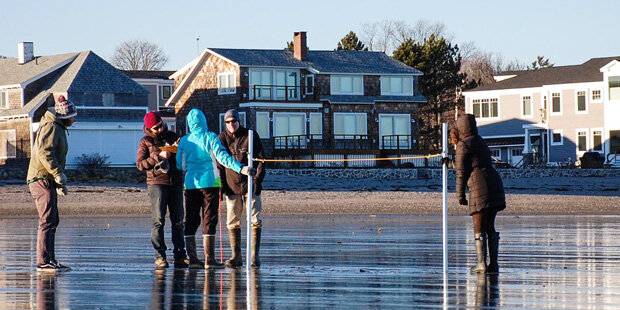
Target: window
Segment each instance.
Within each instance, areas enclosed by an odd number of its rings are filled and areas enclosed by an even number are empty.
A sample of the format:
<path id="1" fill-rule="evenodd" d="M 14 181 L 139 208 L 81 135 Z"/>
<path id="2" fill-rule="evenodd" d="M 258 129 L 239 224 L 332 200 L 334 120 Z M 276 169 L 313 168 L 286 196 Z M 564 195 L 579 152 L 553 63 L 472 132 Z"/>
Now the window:
<path id="1" fill-rule="evenodd" d="M 603 150 L 603 145 L 602 130 L 598 129 L 593 129 L 592 132 L 592 150 L 602 152 Z"/>
<path id="2" fill-rule="evenodd" d="M 234 73 L 218 73 L 218 95 L 227 94 L 235 94 L 236 92 L 236 74 Z"/>
<path id="3" fill-rule="evenodd" d="M 577 149 L 579 152 L 583 152 L 587 151 L 587 130 L 577 130 Z"/>
<path id="4" fill-rule="evenodd" d="M 224 119 L 225 113 L 220 113 L 219 116 L 219 132 L 224 132 L 222 131 L 226 130 Z M 246 113 L 244 112 L 239 112 L 240 121 L 240 125 L 247 128 L 246 123 Z"/>
<path id="5" fill-rule="evenodd" d="M 579 112 L 585 112 L 587 111 L 586 100 L 586 91 L 577 91 L 576 106 L 576 111 Z"/>
<path id="6" fill-rule="evenodd" d="M 172 86 L 162 86 L 162 98 L 165 100 L 169 99 L 172 93 Z"/>
<path id="7" fill-rule="evenodd" d="M 617 154 L 620 153 L 620 130 L 613 130 L 609 131 L 609 152 Z"/>
<path id="8" fill-rule="evenodd" d="M 250 99 L 253 100 L 298 100 L 300 91 L 299 82 L 299 70 L 283 70 L 261 69 L 256 69 L 250 68 Z"/>
<path id="9" fill-rule="evenodd" d="M 522 99 L 522 116 L 527 117 L 532 117 L 532 97 L 530 96 L 523 96 Z"/>
<path id="10" fill-rule="evenodd" d="M 411 137 L 410 135 L 411 131 L 410 114 L 379 114 L 379 144 L 382 149 L 397 149 L 401 148 L 406 149 L 411 149 Z"/>
<path id="11" fill-rule="evenodd" d="M 306 92 L 304 93 L 309 94 L 314 94 L 314 75 L 307 75 L 305 79 L 306 86 L 305 84 Z"/>
<path id="12" fill-rule="evenodd" d="M 357 138 L 354 136 L 363 135 L 367 135 L 367 117 L 366 113 L 334 113 L 334 139 L 352 139 Z"/>
<path id="13" fill-rule="evenodd" d="M 363 95 L 363 76 L 343 75 L 331 75 L 331 94 L 340 94 L 359 95 Z"/>
<path id="14" fill-rule="evenodd" d="M 12 130 L 0 130 L 0 158 L 16 158 L 16 130 L 14 129 Z"/>
<path id="15" fill-rule="evenodd" d="M 592 90 L 592 101 L 600 101 L 601 99 L 601 90 Z"/>
<path id="16" fill-rule="evenodd" d="M 261 139 L 269 138 L 270 137 L 269 132 L 270 134 L 269 125 L 269 112 L 256 112 L 256 130 Z"/>
<path id="17" fill-rule="evenodd" d="M 501 159 L 500 156 L 500 149 L 498 148 L 490 148 L 490 152 L 491 156 L 495 158 L 496 159 L 500 160 Z"/>
<path id="18" fill-rule="evenodd" d="M 523 156 L 523 149 L 521 148 L 515 148 L 511 149 L 511 156 L 514 157 L 518 157 Z"/>
<path id="19" fill-rule="evenodd" d="M 563 145 L 563 131 L 561 130 L 553 130 L 552 132 L 552 136 L 551 145 Z"/>
<path id="20" fill-rule="evenodd" d="M 620 76 L 615 76 L 617 77 L 609 77 L 609 100 L 620 100 Z"/>
<path id="21" fill-rule="evenodd" d="M 413 77 L 407 76 L 381 76 L 381 95 L 404 95 L 413 96 Z"/>
<path id="22" fill-rule="evenodd" d="M 322 114 L 320 113 L 310 113 L 310 134 L 312 137 L 312 139 L 322 139 Z"/>
<path id="23" fill-rule="evenodd" d="M 103 93 L 102 96 L 102 102 L 103 106 L 114 106 L 114 93 Z"/>
<path id="24" fill-rule="evenodd" d="M 8 98 L 8 91 L 0 91 L 0 109 L 5 109 L 9 107 Z"/>
<path id="25" fill-rule="evenodd" d="M 552 93 L 552 113 L 561 113 L 561 99 L 559 91 L 554 93 Z"/>
<path id="26" fill-rule="evenodd" d="M 274 137 L 284 136 L 288 136 L 305 135 L 306 131 L 306 118 L 305 113 L 273 113 L 274 123 Z"/>
<path id="27" fill-rule="evenodd" d="M 473 113 L 476 118 L 483 118 L 498 117 L 498 98 L 492 98 L 490 99 L 477 99 L 473 100 L 472 107 Z"/>
<path id="28" fill-rule="evenodd" d="M 250 69 L 250 95 L 251 99 L 256 100 L 256 99 L 271 100 L 271 93 L 273 70 L 260 70 Z"/>

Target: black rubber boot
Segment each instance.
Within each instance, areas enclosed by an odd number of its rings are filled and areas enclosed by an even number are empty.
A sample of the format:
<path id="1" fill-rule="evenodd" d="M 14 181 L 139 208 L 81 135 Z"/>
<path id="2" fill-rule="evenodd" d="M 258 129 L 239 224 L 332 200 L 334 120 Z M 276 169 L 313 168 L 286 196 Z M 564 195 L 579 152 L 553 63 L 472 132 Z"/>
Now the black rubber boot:
<path id="1" fill-rule="evenodd" d="M 251 267 L 256 268 L 260 267 L 259 250 L 260 250 L 261 228 L 260 226 L 252 226 L 251 244 L 252 248 L 251 257 Z"/>
<path id="2" fill-rule="evenodd" d="M 222 268 L 225 266 L 216 260 L 214 255 L 215 239 L 215 235 L 203 235 L 203 244 L 205 256 L 205 260 L 204 269 L 217 269 Z"/>
<path id="3" fill-rule="evenodd" d="M 498 248 L 500 236 L 499 238 L 499 232 L 498 232 L 488 234 L 488 242 L 489 260 L 489 264 L 487 267 L 487 273 L 494 274 L 499 273 L 498 258 Z"/>
<path id="4" fill-rule="evenodd" d="M 189 236 L 185 236 L 185 243 L 186 245 L 189 262 L 188 264 L 190 269 L 202 269 L 204 266 L 204 262 L 201 261 L 198 256 L 197 251 L 196 242 L 196 238 L 193 234 Z"/>
<path id="5" fill-rule="evenodd" d="M 229 235 L 231 250 L 231 258 L 225 261 L 226 267 L 237 268 L 243 266 L 241 251 L 241 228 L 235 228 L 230 230 L 229 231 Z"/>
<path id="6" fill-rule="evenodd" d="M 475 243 L 476 253 L 478 261 L 477 264 L 470 269 L 471 273 L 485 273 L 486 269 L 486 240 L 485 235 L 481 233 L 477 233 L 475 236 Z"/>

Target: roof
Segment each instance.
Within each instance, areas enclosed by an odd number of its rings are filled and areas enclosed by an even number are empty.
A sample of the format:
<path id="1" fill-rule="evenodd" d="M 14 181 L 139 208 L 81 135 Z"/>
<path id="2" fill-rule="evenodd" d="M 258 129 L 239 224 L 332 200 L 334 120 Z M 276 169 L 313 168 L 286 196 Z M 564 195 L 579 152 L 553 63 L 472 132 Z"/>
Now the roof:
<path id="1" fill-rule="evenodd" d="M 68 54 L 63 54 L 47 56 L 39 56 L 28 62 L 20 65 L 17 58 L 12 58 L 0 59 L 0 85 L 9 85 L 20 84 L 48 71 L 53 69 L 60 64 L 69 61 L 78 55 L 78 53 L 66 53 Z"/>
<path id="2" fill-rule="evenodd" d="M 325 100 L 331 103 L 374 103 L 378 101 L 381 102 L 427 102 L 423 95 L 411 96 L 374 96 L 352 95 L 331 95 L 329 96 L 320 96 L 320 100 Z"/>
<path id="3" fill-rule="evenodd" d="M 169 80 L 169 76 L 171 76 L 176 71 L 168 71 L 138 70 L 121 70 L 132 79 L 156 79 Z"/>
<path id="4" fill-rule="evenodd" d="M 512 137 L 490 138 L 484 138 L 484 139 L 488 146 L 493 146 L 514 145 L 523 145 L 524 143 L 525 138 L 522 136 L 518 137 Z M 531 136 L 531 142 L 533 143 L 539 140 L 540 136 Z"/>
<path id="5" fill-rule="evenodd" d="M 545 68 L 536 70 L 511 71 L 517 76 L 494 83 L 483 85 L 477 88 L 467 91 L 470 92 L 522 88 L 540 87 L 544 85 L 565 84 L 603 81 L 603 73 L 599 70 L 613 60 L 620 60 L 620 55 L 615 57 L 593 58 L 580 65 L 561 66 Z M 501 75 L 507 75 L 503 73 Z"/>
<path id="6" fill-rule="evenodd" d="M 208 48 L 208 50 L 235 63 L 240 66 L 275 67 L 310 68 L 320 73 L 379 74 L 404 74 L 421 75 L 422 72 L 414 68 L 408 66 L 388 56 L 381 52 L 357 51 L 308 51 L 306 60 L 301 61 L 294 58 L 292 51 L 284 50 L 242 49 Z"/>

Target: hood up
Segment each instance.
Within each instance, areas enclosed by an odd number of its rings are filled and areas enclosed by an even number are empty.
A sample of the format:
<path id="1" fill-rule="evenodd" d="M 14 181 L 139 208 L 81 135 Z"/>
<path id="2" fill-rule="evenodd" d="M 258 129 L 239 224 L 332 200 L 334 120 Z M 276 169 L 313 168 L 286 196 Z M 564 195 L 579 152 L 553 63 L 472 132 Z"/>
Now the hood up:
<path id="1" fill-rule="evenodd" d="M 206 118 L 203 113 L 203 112 L 197 109 L 191 109 L 186 118 L 189 129 L 191 133 L 208 132 L 208 130 Z"/>
<path id="2" fill-rule="evenodd" d="M 471 114 L 461 114 L 458 118 L 456 123 L 456 127 L 458 131 L 459 139 L 462 140 L 470 136 L 478 135 L 478 132 L 476 123 L 475 116 Z"/>

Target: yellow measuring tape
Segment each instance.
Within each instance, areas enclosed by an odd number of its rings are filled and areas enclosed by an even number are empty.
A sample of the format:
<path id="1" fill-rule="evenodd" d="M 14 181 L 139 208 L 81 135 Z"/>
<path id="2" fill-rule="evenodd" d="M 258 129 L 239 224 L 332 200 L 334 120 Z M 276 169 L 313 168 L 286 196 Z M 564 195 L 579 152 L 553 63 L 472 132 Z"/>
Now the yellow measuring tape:
<path id="1" fill-rule="evenodd" d="M 427 155 L 411 156 L 388 158 L 374 158 L 344 159 L 254 159 L 254 161 L 265 162 L 340 162 L 361 161 L 379 161 L 392 160 L 413 159 L 417 159 L 424 158 L 428 159 L 441 156 L 441 154 L 431 154 Z"/>

